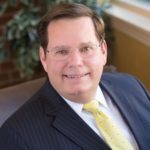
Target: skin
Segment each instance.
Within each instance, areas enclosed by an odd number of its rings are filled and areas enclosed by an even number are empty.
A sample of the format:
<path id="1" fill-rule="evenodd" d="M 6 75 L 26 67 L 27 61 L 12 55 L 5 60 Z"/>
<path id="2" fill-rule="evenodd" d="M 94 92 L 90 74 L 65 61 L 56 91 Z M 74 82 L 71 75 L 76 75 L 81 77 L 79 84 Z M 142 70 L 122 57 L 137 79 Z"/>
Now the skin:
<path id="1" fill-rule="evenodd" d="M 97 39 L 94 26 L 91 18 L 87 17 L 80 17 L 78 18 L 69 19 L 67 18 L 59 19 L 51 22 L 48 27 L 48 44 L 47 49 L 52 49 L 57 46 L 64 45 L 73 49 L 73 51 L 70 56 L 70 57 L 65 60 L 55 60 L 50 53 L 45 53 L 42 47 L 40 47 L 40 59 L 44 69 L 48 73 L 49 80 L 56 91 L 62 96 L 72 101 L 79 103 L 85 103 L 89 101 L 94 97 L 102 74 L 103 68 L 106 62 L 107 54 L 107 46 L 104 40 L 102 44 L 98 49 L 96 53 L 93 57 L 87 58 L 82 58 L 78 49 L 83 43 L 91 42 L 95 44 L 99 44 L 99 40 Z"/>

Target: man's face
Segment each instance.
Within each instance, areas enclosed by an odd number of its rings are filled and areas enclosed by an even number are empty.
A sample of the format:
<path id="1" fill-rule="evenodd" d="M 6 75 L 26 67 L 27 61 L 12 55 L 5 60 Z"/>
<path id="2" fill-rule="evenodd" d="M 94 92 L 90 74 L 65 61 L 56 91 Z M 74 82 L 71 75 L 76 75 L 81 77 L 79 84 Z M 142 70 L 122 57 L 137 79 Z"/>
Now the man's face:
<path id="1" fill-rule="evenodd" d="M 101 46 L 96 48 L 94 53 L 89 57 L 83 57 L 82 54 L 86 53 L 80 49 L 84 46 L 82 45 L 93 44 L 97 45 L 101 42 L 97 38 L 92 20 L 88 17 L 80 17 L 73 19 L 59 19 L 54 21 L 49 24 L 48 29 L 48 44 L 47 48 L 50 52 L 45 54 L 43 49 L 40 47 L 40 58 L 43 66 L 48 75 L 50 82 L 56 91 L 62 96 L 70 100 L 75 102 L 84 103 L 91 100 L 95 94 L 95 92 L 99 83 L 104 66 L 106 62 L 106 44 L 104 40 Z M 71 49 L 71 53 L 64 59 L 60 59 L 64 57 L 64 56 L 59 57 L 55 57 L 58 51 L 54 52 L 56 50 L 62 50 L 65 49 Z M 67 55 L 63 52 L 57 55 Z"/>

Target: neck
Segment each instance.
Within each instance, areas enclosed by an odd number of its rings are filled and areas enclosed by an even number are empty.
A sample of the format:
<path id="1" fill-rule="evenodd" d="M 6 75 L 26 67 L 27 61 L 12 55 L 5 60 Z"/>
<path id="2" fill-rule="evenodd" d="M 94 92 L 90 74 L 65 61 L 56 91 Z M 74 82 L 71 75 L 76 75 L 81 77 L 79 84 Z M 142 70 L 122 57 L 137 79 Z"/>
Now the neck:
<path id="1" fill-rule="evenodd" d="M 83 104 L 88 102 L 92 100 L 92 98 L 93 100 L 96 94 L 97 88 L 95 90 L 88 92 L 88 91 L 85 93 L 79 93 L 81 92 L 74 94 L 62 95 L 63 97 L 69 100 L 74 102 Z"/>

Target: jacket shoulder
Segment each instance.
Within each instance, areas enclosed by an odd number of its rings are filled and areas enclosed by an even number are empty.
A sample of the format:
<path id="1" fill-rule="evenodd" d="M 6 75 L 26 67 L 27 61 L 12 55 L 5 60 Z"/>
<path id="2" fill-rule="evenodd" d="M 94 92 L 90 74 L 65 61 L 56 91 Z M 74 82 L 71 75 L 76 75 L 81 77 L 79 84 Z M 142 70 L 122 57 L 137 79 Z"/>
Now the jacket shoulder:
<path id="1" fill-rule="evenodd" d="M 107 83 L 111 83 L 109 84 L 114 85 L 119 86 L 119 85 L 124 87 L 126 85 L 130 85 L 131 83 L 133 87 L 134 83 L 135 85 L 139 85 L 140 81 L 133 76 L 129 74 L 121 73 L 103 73 L 101 81 L 107 84 Z"/>
<path id="2" fill-rule="evenodd" d="M 146 96 L 150 101 L 150 96 L 149 92 L 145 87 L 141 81 L 135 77 L 129 74 L 114 72 L 116 73 L 103 73 L 101 80 L 101 84 L 103 85 L 110 86 L 113 88 L 111 89 L 116 89 L 122 91 L 130 93 L 135 93 L 140 94 Z"/>

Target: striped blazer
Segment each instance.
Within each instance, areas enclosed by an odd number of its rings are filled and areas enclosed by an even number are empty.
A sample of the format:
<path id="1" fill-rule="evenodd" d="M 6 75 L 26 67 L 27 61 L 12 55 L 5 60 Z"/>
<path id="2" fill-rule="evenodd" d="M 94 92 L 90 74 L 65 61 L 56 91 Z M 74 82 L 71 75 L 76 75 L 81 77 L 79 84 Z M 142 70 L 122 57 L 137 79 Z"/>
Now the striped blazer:
<path id="1" fill-rule="evenodd" d="M 82 120 L 68 105 L 59 95 L 47 80 L 42 88 L 29 100 L 16 112 L 6 121 L 0 129 L 0 150 L 110 150 L 109 146 Z M 103 91 L 106 92 L 113 102 L 117 107 L 126 123 L 130 129 L 135 138 L 140 150 L 149 150 L 150 140 L 150 95 L 145 89 L 140 82 L 131 76 L 117 73 L 105 73 L 102 77 L 100 85 Z"/>

